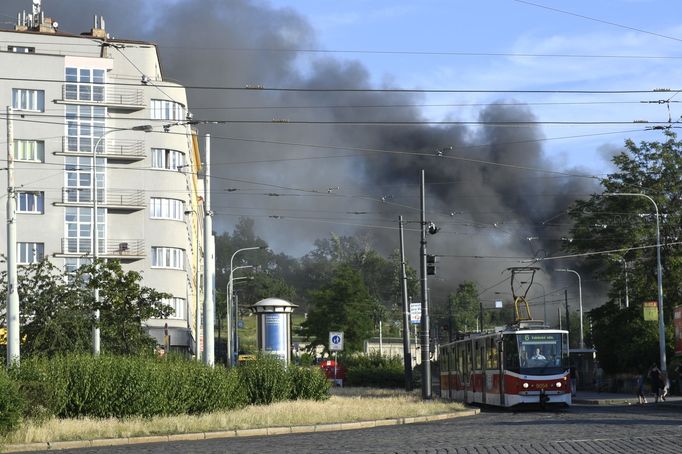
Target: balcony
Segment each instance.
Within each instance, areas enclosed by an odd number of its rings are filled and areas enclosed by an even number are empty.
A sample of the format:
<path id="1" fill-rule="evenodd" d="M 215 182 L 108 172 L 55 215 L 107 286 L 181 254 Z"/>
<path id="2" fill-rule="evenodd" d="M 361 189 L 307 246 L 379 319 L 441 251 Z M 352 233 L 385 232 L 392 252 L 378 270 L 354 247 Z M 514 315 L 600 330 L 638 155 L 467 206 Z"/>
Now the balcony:
<path id="1" fill-rule="evenodd" d="M 140 239 L 100 239 L 98 243 L 98 258 L 115 259 L 123 261 L 134 261 L 142 259 L 146 257 L 144 240 Z M 62 238 L 62 243 L 61 252 L 54 255 L 58 257 L 75 257 L 92 256 L 92 240 L 89 238 Z"/>
<path id="2" fill-rule="evenodd" d="M 109 190 L 105 191 L 100 189 L 98 192 L 97 203 L 99 208 L 106 208 L 110 210 L 131 211 L 138 211 L 146 208 L 146 199 L 144 191 L 118 190 Z M 92 188 L 62 188 L 62 195 L 61 202 L 56 202 L 54 206 L 68 206 L 93 207 L 92 193 Z"/>
<path id="3" fill-rule="evenodd" d="M 62 85 L 62 98 L 54 101 L 59 104 L 65 104 L 86 105 L 107 107 L 111 109 L 130 111 L 138 111 L 145 108 L 144 98 L 142 89 L 133 87 L 118 87 L 99 84 L 88 84 L 70 83 Z"/>
<path id="4" fill-rule="evenodd" d="M 99 142 L 97 153 L 98 157 L 106 158 L 112 161 L 127 161 L 131 162 L 144 160 L 146 156 L 145 142 L 142 140 L 129 140 L 113 139 L 105 137 Z M 55 155 L 84 156 L 92 156 L 92 149 L 97 142 L 96 138 L 90 138 L 80 143 L 77 137 L 62 137 L 62 146 L 61 151 L 56 152 Z"/>

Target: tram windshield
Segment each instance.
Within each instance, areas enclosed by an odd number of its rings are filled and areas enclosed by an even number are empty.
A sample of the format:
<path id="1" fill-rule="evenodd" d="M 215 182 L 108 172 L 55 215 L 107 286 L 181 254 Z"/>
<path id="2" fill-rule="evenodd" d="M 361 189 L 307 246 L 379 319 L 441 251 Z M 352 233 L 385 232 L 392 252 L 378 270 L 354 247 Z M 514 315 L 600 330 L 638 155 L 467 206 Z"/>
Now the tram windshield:
<path id="1" fill-rule="evenodd" d="M 511 370 L 517 370 L 521 373 L 530 374 L 552 374 L 559 373 L 566 369 L 568 361 L 568 348 L 567 335 L 560 333 L 525 333 L 521 332 L 508 339 L 506 352 L 507 362 L 507 368 Z"/>

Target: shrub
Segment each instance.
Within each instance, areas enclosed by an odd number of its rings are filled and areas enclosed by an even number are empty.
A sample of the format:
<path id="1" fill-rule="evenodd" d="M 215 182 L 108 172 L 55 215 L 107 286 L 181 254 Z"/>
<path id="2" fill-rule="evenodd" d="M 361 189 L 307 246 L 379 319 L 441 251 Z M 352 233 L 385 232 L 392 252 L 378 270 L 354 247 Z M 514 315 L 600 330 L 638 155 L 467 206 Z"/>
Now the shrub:
<path id="1" fill-rule="evenodd" d="M 345 384 L 349 386 L 390 387 L 398 388 L 405 386 L 404 366 L 402 358 L 395 356 L 389 357 L 380 355 L 376 352 L 369 355 L 355 355 L 343 358 L 341 362 L 347 369 L 346 381 Z"/>
<path id="2" fill-rule="evenodd" d="M 274 355 L 264 354 L 258 354 L 255 360 L 247 362 L 238 368 L 240 381 L 245 390 L 248 403 L 256 405 L 264 405 L 288 399 L 291 394 L 291 384 L 290 377 L 286 370 L 284 362 Z"/>
<path id="3" fill-rule="evenodd" d="M 10 377 L 3 368 L 0 372 L 0 434 L 7 434 L 19 426 L 26 403 L 16 383 Z"/>
<path id="4" fill-rule="evenodd" d="M 289 374 L 289 379 L 291 384 L 290 395 L 290 399 L 295 400 L 325 400 L 329 398 L 329 389 L 331 385 L 322 370 L 318 367 L 304 367 L 290 366 L 288 370 Z"/>
<path id="5" fill-rule="evenodd" d="M 35 403 L 47 409 L 47 413 L 63 417 L 113 417 L 169 415 L 202 413 L 222 409 L 238 408 L 246 403 L 245 395 L 238 383 L 236 371 L 226 371 L 221 365 L 213 368 L 194 362 L 179 360 L 166 360 L 150 357 L 129 357 L 74 355 L 48 359 L 31 357 L 13 372 L 25 390 L 40 390 L 40 397 L 35 397 Z"/>

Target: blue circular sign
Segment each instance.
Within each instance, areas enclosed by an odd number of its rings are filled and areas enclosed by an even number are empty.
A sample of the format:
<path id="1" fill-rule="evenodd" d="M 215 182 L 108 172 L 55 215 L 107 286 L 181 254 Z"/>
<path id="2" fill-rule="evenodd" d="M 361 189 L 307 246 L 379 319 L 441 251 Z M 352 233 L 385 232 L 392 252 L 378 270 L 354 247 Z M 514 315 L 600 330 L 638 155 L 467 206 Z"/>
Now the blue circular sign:
<path id="1" fill-rule="evenodd" d="M 341 337 L 337 335 L 334 335 L 332 338 L 332 343 L 337 344 L 339 344 L 341 341 Z"/>

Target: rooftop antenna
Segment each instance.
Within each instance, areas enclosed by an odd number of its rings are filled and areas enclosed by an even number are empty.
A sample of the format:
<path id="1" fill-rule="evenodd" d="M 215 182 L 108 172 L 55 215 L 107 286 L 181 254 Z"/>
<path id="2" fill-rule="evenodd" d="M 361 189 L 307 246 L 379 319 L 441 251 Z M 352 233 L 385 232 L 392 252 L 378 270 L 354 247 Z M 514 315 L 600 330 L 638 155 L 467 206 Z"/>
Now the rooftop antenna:
<path id="1" fill-rule="evenodd" d="M 41 21 L 42 13 L 41 4 L 41 0 L 33 0 L 32 14 L 31 19 L 31 27 L 36 27 L 40 25 Z"/>

